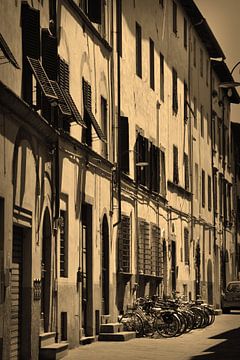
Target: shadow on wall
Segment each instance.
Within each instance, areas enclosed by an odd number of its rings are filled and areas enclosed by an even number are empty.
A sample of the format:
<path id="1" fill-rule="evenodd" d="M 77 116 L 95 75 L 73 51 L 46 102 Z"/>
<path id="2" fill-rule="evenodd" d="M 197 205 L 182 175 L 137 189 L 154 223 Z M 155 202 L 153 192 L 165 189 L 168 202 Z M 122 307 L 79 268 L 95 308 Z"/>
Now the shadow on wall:
<path id="1" fill-rule="evenodd" d="M 206 354 L 196 355 L 198 356 L 191 357 L 191 360 L 224 360 L 228 359 L 235 360 L 239 359 L 240 353 L 240 341 L 239 343 L 240 335 L 240 327 L 229 331 L 225 332 L 218 335 L 210 338 L 211 339 L 223 339 L 223 341 L 222 342 L 218 344 L 208 348 L 205 350 Z M 234 314 L 233 311 L 232 314 Z"/>

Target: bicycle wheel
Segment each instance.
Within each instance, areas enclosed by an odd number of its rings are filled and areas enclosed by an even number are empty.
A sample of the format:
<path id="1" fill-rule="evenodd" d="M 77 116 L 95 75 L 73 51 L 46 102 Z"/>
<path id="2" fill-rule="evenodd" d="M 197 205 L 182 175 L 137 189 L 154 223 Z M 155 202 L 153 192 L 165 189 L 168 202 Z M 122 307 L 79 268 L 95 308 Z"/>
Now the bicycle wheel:
<path id="1" fill-rule="evenodd" d="M 178 317 L 175 314 L 168 311 L 164 311 L 156 317 L 154 325 L 155 328 L 160 335 L 164 337 L 175 337 L 179 330 L 180 324 Z"/>
<path id="2" fill-rule="evenodd" d="M 144 335 L 149 336 L 153 336 L 155 331 L 154 323 L 155 319 L 152 315 L 148 314 L 146 314 L 144 315 L 143 326 L 143 331 Z"/>
<path id="3" fill-rule="evenodd" d="M 141 336 L 142 334 L 143 336 L 143 323 L 141 318 L 138 314 L 134 313 L 128 313 L 124 314 L 120 320 L 120 321 L 123 325 L 123 330 L 126 331 L 135 331 L 137 335 Z"/>

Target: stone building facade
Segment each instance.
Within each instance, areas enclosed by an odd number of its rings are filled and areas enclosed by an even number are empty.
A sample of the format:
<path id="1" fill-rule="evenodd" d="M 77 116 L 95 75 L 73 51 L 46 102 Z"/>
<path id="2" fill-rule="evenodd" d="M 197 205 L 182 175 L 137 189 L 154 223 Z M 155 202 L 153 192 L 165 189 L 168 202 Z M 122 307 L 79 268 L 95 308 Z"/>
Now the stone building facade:
<path id="1" fill-rule="evenodd" d="M 237 91 L 218 88 L 222 82 L 233 80 L 224 60 L 224 54 L 193 0 L 151 0 L 151 7 L 144 1 L 111 0 L 107 1 L 86 0 L 24 1 L 8 2 L 0 0 L 0 13 L 5 14 L 0 25 L 1 60 L 0 65 L 0 344 L 0 355 L 3 359 L 14 358 L 37 359 L 41 350 L 41 342 L 49 333 L 55 342 L 71 348 L 86 340 L 93 340 L 99 333 L 100 323 L 115 321 L 138 296 L 170 296 L 177 291 L 187 299 L 194 299 L 200 295 L 208 302 L 220 308 L 220 295 L 228 280 L 239 278 L 239 149 L 236 135 L 239 127 L 230 123 L 230 104 L 239 102 Z"/>

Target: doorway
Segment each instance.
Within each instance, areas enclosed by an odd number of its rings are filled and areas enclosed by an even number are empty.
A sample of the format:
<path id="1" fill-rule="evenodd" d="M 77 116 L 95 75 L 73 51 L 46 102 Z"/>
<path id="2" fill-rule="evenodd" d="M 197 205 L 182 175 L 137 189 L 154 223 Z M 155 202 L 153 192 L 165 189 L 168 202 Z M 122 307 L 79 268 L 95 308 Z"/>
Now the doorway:
<path id="1" fill-rule="evenodd" d="M 104 315 L 109 314 L 109 232 L 108 223 L 106 215 L 103 216 L 102 229 L 102 254 L 101 258 L 102 264 L 102 277 L 101 275 L 102 282 L 101 286 L 102 292 L 102 314 Z"/>
<path id="2" fill-rule="evenodd" d="M 49 210 L 47 208 L 45 211 L 43 223 L 42 245 L 41 268 L 41 331 L 48 332 L 50 331 L 50 313 L 51 291 L 51 267 L 52 249 L 51 230 L 51 226 Z"/>

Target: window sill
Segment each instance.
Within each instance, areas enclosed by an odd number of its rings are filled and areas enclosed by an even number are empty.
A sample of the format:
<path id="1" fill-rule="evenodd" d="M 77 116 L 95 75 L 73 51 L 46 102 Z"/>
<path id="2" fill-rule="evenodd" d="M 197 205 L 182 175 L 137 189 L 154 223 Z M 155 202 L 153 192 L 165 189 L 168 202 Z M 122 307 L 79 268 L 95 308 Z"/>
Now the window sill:
<path id="1" fill-rule="evenodd" d="M 173 190 L 175 192 L 179 193 L 188 197 L 189 197 L 193 194 L 192 193 L 181 186 L 169 180 L 168 180 L 167 184 L 169 189 Z"/>
<path id="2" fill-rule="evenodd" d="M 119 279 L 120 280 L 125 282 L 129 282 L 133 274 L 131 273 L 120 271 L 119 270 L 117 274 Z"/>

